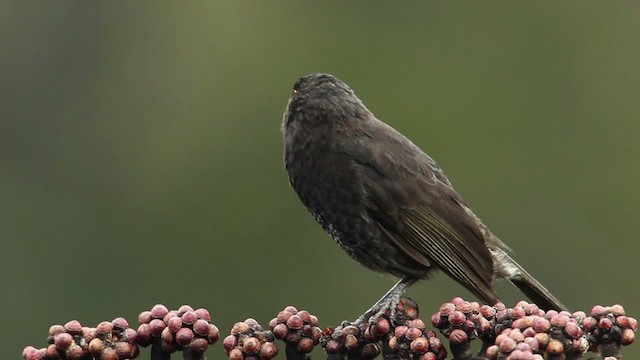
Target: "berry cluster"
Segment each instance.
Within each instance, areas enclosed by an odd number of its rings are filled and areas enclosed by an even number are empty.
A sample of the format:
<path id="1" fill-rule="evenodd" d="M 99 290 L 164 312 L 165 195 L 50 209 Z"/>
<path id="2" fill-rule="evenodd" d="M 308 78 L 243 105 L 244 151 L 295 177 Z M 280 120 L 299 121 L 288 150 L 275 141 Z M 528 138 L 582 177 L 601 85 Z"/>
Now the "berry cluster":
<path id="1" fill-rule="evenodd" d="M 528 360 L 548 358 L 552 359 L 565 357 L 571 359 L 579 359 L 588 350 L 589 346 L 585 336 L 579 324 L 580 320 L 584 318 L 583 313 L 570 314 L 566 312 L 549 311 L 540 315 L 530 315 L 516 319 L 513 323 L 512 328 L 505 329 L 497 336 L 495 345 L 489 347 L 486 352 L 488 358 L 493 359 L 499 358 Z"/>
<path id="2" fill-rule="evenodd" d="M 269 327 L 276 338 L 285 342 L 288 348 L 295 347 L 295 351 L 305 354 L 311 352 L 315 346 L 319 343 L 323 333 L 318 326 L 318 318 L 305 310 L 298 311 L 294 306 L 287 306 L 284 310 L 279 312 L 276 317 L 269 322 Z"/>
<path id="3" fill-rule="evenodd" d="M 426 325 L 418 316 L 418 306 L 412 299 L 403 297 L 394 309 L 390 309 L 377 319 L 362 319 L 354 323 L 346 322 L 334 329 L 327 329 L 322 341 L 323 346 L 330 358 L 342 358 L 344 355 L 366 359 L 373 359 L 383 352 L 387 358 L 393 358 L 431 360 L 441 360 L 445 358 L 447 353 L 443 344 L 433 331 L 426 331 Z"/>
<path id="4" fill-rule="evenodd" d="M 442 360 L 446 358 L 447 352 L 442 342 L 433 331 L 426 331 L 424 322 L 419 319 L 408 321 L 407 325 L 401 325 L 396 327 L 393 334 L 388 343 L 389 348 L 393 353 L 397 353 L 399 358 L 406 359 L 435 360 Z"/>
<path id="5" fill-rule="evenodd" d="M 590 349 L 605 356 L 619 356 L 619 345 L 627 345 L 633 341 L 637 327 L 637 320 L 624 315 L 624 309 L 618 305 L 609 307 L 595 306 L 590 317 L 579 311 L 572 314 L 565 311 L 558 312 L 553 310 L 545 312 L 535 305 L 522 301 L 512 308 L 508 308 L 501 302 L 492 307 L 474 302 L 467 302 L 460 298 L 454 298 L 451 302 L 443 304 L 438 312 L 432 315 L 432 324 L 437 328 L 449 339 L 454 358 L 461 359 L 471 357 L 469 341 L 479 337 L 483 342 L 483 347 L 480 353 L 490 359 L 521 360 L 556 359 L 580 359 Z"/>
<path id="6" fill-rule="evenodd" d="M 366 360 L 375 358 L 380 354 L 381 350 L 376 337 L 372 335 L 370 330 L 363 324 L 356 324 L 348 322 L 344 322 L 343 324 L 334 328 L 327 328 L 323 337 L 321 343 L 329 358 L 343 358 L 345 355 Z"/>
<path id="7" fill-rule="evenodd" d="M 165 305 L 157 304 L 149 311 L 145 311 L 139 314 L 138 319 L 140 325 L 137 332 L 138 336 L 138 344 L 142 346 L 147 346 L 153 343 L 157 339 L 161 339 L 161 349 L 166 353 L 171 353 L 180 350 L 187 350 L 194 354 L 200 354 L 204 353 L 210 344 L 215 343 L 219 337 L 219 331 L 217 327 L 210 323 L 211 317 L 208 311 L 202 308 L 195 310 L 191 307 L 187 305 L 183 305 L 177 310 L 173 310 L 169 311 Z"/>
<path id="8" fill-rule="evenodd" d="M 500 303 L 490 306 L 455 298 L 451 302 L 445 303 L 431 318 L 431 323 L 448 339 L 454 359 L 499 360 L 579 360 L 588 351 L 599 353 L 602 359 L 621 359 L 621 347 L 634 341 L 638 323 L 636 319 L 626 316 L 624 308 L 619 305 L 593 307 L 588 317 L 584 312 L 543 311 L 535 305 L 522 301 L 511 309 Z M 369 318 L 368 312 L 355 322 L 344 322 L 339 326 L 322 331 L 318 325 L 318 318 L 307 311 L 288 306 L 269 322 L 269 330 L 265 330 L 252 318 L 235 324 L 222 344 L 230 360 L 271 360 L 279 353 L 274 339 L 285 341 L 287 358 L 291 360 L 309 360 L 309 353 L 320 343 L 331 360 L 354 359 L 370 360 L 383 353 L 386 359 L 443 360 L 448 356 L 443 343 L 418 316 L 417 304 L 408 298 L 401 298 L 397 306 L 376 318 Z M 62 325 L 52 325 L 47 338 L 48 346 L 40 349 L 30 346 L 24 348 L 22 356 L 24 360 L 124 360 L 139 357 L 139 346 L 152 346 L 152 358 L 168 358 L 171 353 L 182 350 L 185 357 L 193 360 L 204 359 L 204 351 L 219 338 L 218 328 L 211 323 L 209 311 L 184 305 L 176 311 L 159 304 L 137 317 L 140 324 L 137 331 L 131 329 L 124 317 L 102 322 L 94 328 L 84 326 L 74 320 Z M 478 356 L 472 356 L 470 343 L 472 339 L 481 339 L 482 347 Z"/>
<path id="9" fill-rule="evenodd" d="M 45 348 L 37 349 L 31 346 L 26 347 L 23 351 L 22 356 L 24 360 L 44 360 L 71 359 L 75 360 L 91 358 L 105 360 L 112 360 L 135 359 L 139 354 L 139 349 L 137 345 L 137 336 L 136 331 L 130 328 L 126 320 L 122 318 L 117 318 L 110 322 L 106 321 L 100 323 L 96 328 L 84 327 L 76 320 L 70 321 L 64 325 L 54 325 L 50 327 L 47 339 L 49 346 Z"/>
<path id="10" fill-rule="evenodd" d="M 591 350 L 598 351 L 604 356 L 618 356 L 620 351 L 620 346 L 630 345 L 635 340 L 635 333 L 638 327 L 638 323 L 636 319 L 625 315 L 625 309 L 620 305 L 614 305 L 609 307 L 605 307 L 597 305 L 592 308 L 590 316 L 585 318 L 582 323 L 582 327 L 588 334 L 587 338 L 591 346 Z"/>
<path id="11" fill-rule="evenodd" d="M 487 346 L 493 345 L 497 334 L 503 329 L 511 326 L 512 317 L 503 304 L 497 304 L 494 308 L 483 304 L 482 306 L 477 302 L 469 302 L 457 297 L 442 305 L 439 310 L 431 316 L 431 322 L 433 326 L 440 330 L 443 335 L 449 339 L 450 347 L 455 358 L 466 358 L 471 356 L 470 341 L 479 338 L 483 341 L 483 347 L 481 354 Z M 537 309 L 528 309 L 528 311 L 537 311 Z"/>
<path id="12" fill-rule="evenodd" d="M 274 358 L 278 353 L 278 349 L 274 341 L 274 336 L 272 332 L 268 330 L 264 330 L 258 322 L 252 318 L 248 318 L 243 322 L 238 322 L 234 324 L 231 330 L 231 334 L 223 340 L 223 346 L 230 360 L 268 360 Z"/>

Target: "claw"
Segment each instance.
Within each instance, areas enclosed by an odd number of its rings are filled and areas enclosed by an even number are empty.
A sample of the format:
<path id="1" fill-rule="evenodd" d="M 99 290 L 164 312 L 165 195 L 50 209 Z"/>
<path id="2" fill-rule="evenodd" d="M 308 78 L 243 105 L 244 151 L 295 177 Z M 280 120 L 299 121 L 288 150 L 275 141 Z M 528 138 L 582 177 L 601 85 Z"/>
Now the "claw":
<path id="1" fill-rule="evenodd" d="M 396 309 L 401 297 L 412 284 L 416 282 L 416 279 L 402 279 L 397 283 L 379 300 L 355 321 L 356 326 L 366 322 L 367 320 L 369 324 L 373 324 L 389 310 L 389 320 L 395 322 Z"/>

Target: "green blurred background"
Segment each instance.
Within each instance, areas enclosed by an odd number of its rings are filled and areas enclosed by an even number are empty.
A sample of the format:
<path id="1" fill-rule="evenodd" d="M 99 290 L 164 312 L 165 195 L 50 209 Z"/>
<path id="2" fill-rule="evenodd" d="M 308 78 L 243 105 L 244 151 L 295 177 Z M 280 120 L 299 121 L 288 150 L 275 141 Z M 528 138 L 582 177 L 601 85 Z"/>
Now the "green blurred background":
<path id="1" fill-rule="evenodd" d="M 137 313 L 161 302 L 173 309 L 184 303 L 208 308 L 223 333 L 235 322 L 251 316 L 264 324 L 289 303 L 317 314 L 324 326 L 355 318 L 390 287 L 396 279 L 371 273 L 350 260 L 313 221 L 289 187 L 282 165 L 281 117 L 295 79 L 310 72 L 331 72 L 346 81 L 376 115 L 409 136 L 440 163 L 456 187 L 486 223 L 516 250 L 517 259 L 571 308 L 589 310 L 593 304 L 622 303 L 631 315 L 640 316 L 638 268 L 640 153 L 640 3 L 635 1 L 427 2 L 49 2 L 9 1 L 0 3 L 0 165 L 0 262 L 1 359 L 18 358 L 24 345 L 44 346 L 48 326 L 76 319 L 89 326 L 122 315 L 135 324 Z M 420 304 L 425 318 L 454 295 L 471 296 L 441 273 L 409 291 Z M 522 296 L 507 283 L 498 285 L 504 301 L 511 305 Z M 624 353 L 630 358 L 640 357 L 640 346 L 633 346 Z M 208 356 L 222 358 L 221 345 Z"/>

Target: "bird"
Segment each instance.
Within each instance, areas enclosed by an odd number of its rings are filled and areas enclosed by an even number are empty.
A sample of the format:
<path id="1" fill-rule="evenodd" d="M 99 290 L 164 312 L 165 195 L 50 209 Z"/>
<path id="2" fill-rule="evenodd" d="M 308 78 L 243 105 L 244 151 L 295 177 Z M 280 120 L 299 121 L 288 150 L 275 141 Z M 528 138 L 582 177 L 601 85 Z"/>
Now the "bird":
<path id="1" fill-rule="evenodd" d="M 404 135 L 376 117 L 363 103 L 346 83 L 331 74 L 313 73 L 301 77 L 295 83 L 283 116 L 282 127 L 284 150 L 284 164 L 290 185 L 304 205 L 322 227 L 350 257 L 371 270 L 399 278 L 398 282 L 361 317 L 378 318 L 388 309 L 393 310 L 409 287 L 419 280 L 426 279 L 437 269 L 444 272 L 486 304 L 493 305 L 500 301 L 493 284 L 496 278 L 507 279 L 540 308 L 547 310 L 568 310 L 559 300 L 512 258 L 511 249 L 485 226 L 455 189 L 443 171 L 434 160 Z"/>

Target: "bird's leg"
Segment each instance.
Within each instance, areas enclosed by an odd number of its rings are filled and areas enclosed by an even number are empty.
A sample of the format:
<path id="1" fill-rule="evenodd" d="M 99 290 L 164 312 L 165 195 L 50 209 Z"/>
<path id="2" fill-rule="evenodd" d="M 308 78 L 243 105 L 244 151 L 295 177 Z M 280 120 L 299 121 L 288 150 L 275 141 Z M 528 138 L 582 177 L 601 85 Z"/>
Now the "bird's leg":
<path id="1" fill-rule="evenodd" d="M 388 308 L 390 311 L 390 317 L 392 321 L 395 316 L 396 307 L 400 301 L 400 297 L 407 291 L 407 289 L 418 280 L 414 278 L 403 278 L 396 283 L 387 293 L 356 320 L 355 324 L 358 325 L 368 320 L 370 324 L 373 323 L 385 313 Z"/>

